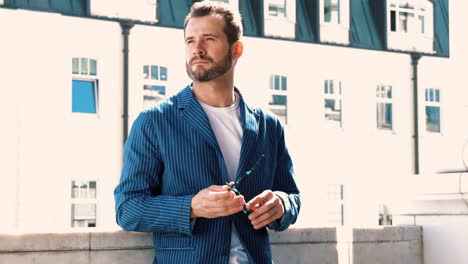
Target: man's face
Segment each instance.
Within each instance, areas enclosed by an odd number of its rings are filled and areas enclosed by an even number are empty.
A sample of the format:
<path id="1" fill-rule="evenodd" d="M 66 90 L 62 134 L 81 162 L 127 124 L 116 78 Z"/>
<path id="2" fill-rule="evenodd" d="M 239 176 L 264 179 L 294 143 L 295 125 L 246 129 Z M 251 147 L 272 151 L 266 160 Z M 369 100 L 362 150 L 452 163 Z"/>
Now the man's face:
<path id="1" fill-rule="evenodd" d="M 228 42 L 226 34 L 224 32 L 225 21 L 220 15 L 210 15 L 208 16 L 191 18 L 188 23 L 185 29 L 185 45 L 186 69 L 189 76 L 193 81 L 204 82 L 214 79 L 228 72 L 232 67 L 232 58 L 230 46 Z"/>

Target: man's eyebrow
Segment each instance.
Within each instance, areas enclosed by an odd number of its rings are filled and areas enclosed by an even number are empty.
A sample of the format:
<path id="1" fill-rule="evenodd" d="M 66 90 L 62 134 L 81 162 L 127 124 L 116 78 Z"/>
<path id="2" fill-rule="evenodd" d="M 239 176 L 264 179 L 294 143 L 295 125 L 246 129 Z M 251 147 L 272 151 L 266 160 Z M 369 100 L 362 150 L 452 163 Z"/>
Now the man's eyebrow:
<path id="1" fill-rule="evenodd" d="M 205 33 L 203 34 L 202 35 L 202 36 L 207 37 L 209 36 L 218 38 L 219 36 L 219 35 L 212 33 Z M 186 41 L 190 40 L 194 38 L 194 36 L 189 36 L 185 38 L 185 42 Z"/>

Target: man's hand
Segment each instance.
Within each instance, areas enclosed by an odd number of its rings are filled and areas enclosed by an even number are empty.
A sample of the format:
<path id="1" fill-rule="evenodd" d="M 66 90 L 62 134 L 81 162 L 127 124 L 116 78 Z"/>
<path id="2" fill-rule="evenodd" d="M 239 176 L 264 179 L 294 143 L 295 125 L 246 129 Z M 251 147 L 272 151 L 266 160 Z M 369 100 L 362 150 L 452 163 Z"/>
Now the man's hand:
<path id="1" fill-rule="evenodd" d="M 259 195 L 255 197 L 246 204 L 248 210 L 254 211 L 249 215 L 249 219 L 255 230 L 263 227 L 269 224 L 275 220 L 281 218 L 284 214 L 284 208 L 281 199 L 270 190 L 266 190 Z"/>
<path id="2" fill-rule="evenodd" d="M 191 202 L 191 218 L 201 217 L 208 218 L 215 218 L 230 215 L 238 212 L 243 210 L 243 206 L 245 203 L 244 197 L 240 195 L 241 196 L 236 196 L 233 191 L 229 191 L 227 185 L 221 186 L 213 185 L 209 187 L 202 190 L 197 194 L 193 198 Z"/>

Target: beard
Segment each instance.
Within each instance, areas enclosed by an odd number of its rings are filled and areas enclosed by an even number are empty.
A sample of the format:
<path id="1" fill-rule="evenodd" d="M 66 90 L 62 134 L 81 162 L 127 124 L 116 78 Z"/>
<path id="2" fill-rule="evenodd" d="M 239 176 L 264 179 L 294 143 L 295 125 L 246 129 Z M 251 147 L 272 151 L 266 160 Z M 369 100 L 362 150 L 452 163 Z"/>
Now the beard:
<path id="1" fill-rule="evenodd" d="M 220 62 L 216 62 L 210 57 L 205 55 L 201 55 L 193 57 L 186 65 L 186 70 L 189 77 L 194 81 L 202 82 L 206 82 L 214 79 L 224 74 L 230 70 L 232 66 L 232 58 L 231 53 L 228 49 L 227 53 Z M 204 60 L 209 62 L 214 65 L 211 68 L 206 70 L 201 67 L 197 67 L 193 71 L 191 67 L 194 60 Z"/>

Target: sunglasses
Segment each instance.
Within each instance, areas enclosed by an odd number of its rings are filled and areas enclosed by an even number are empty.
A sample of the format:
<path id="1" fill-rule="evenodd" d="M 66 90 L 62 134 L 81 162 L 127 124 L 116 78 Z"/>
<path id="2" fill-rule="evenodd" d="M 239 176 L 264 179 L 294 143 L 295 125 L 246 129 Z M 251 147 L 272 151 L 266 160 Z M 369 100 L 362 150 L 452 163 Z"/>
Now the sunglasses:
<path id="1" fill-rule="evenodd" d="M 262 154 L 251 169 L 245 172 L 245 174 L 240 177 L 237 181 L 232 184 L 228 183 L 225 183 L 228 185 L 228 189 L 229 191 L 233 191 L 236 195 L 237 196 L 241 195 L 240 191 L 235 187 L 240 184 L 242 180 L 246 178 L 248 176 L 253 173 L 253 172 L 265 155 L 263 154 Z M 252 212 L 251 210 L 247 209 L 246 205 L 244 204 L 243 208 L 243 212 L 246 214 L 248 214 Z"/>

